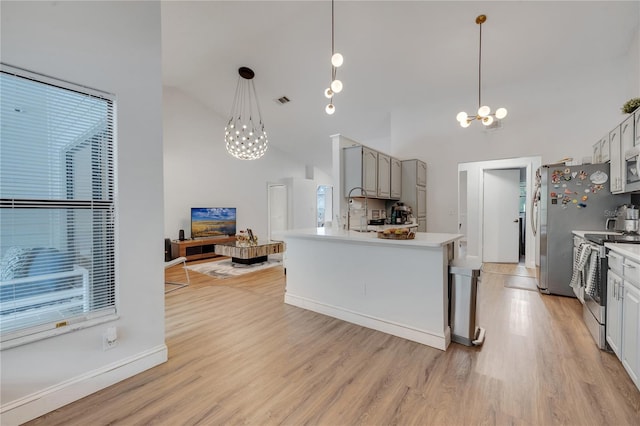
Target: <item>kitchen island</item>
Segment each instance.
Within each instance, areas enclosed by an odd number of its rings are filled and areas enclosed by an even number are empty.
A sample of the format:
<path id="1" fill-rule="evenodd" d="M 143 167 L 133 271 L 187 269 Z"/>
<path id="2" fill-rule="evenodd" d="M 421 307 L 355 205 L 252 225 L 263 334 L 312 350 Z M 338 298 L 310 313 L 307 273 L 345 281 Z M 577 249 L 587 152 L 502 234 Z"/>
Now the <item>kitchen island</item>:
<path id="1" fill-rule="evenodd" d="M 313 311 L 440 349 L 445 351 L 451 339 L 448 317 L 448 265 L 453 256 L 453 242 L 461 238 L 463 234 L 427 233 L 417 232 L 415 239 L 409 240 L 378 239 L 376 233 L 364 233 L 327 228 L 300 229 L 282 233 L 287 249 L 285 257 L 286 279 L 285 303 Z"/>

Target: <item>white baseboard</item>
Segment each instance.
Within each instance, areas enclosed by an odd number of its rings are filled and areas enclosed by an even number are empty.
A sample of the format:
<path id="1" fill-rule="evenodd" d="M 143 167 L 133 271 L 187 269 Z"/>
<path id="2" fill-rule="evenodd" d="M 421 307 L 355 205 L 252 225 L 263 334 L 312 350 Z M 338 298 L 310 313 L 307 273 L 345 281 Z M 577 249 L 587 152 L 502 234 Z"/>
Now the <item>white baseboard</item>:
<path id="1" fill-rule="evenodd" d="M 450 331 L 449 326 L 443 335 L 438 335 L 431 332 L 377 318 L 364 314 L 329 305 L 302 297 L 286 293 L 285 296 L 285 303 L 339 319 L 358 325 L 417 342 L 441 350 L 446 350 L 451 340 Z"/>
<path id="2" fill-rule="evenodd" d="M 19 399 L 5 404 L 0 407 L 0 414 L 2 426 L 12 426 L 24 423 L 91 394 L 167 361 L 168 357 L 167 347 L 163 344 L 117 362 L 86 373 Z"/>

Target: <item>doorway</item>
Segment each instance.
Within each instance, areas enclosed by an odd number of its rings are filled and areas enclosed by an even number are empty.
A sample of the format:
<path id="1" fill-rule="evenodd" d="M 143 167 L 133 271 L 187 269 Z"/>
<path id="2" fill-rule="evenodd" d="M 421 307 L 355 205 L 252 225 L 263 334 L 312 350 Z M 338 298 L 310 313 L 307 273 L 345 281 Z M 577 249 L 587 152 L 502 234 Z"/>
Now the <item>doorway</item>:
<path id="1" fill-rule="evenodd" d="M 520 258 L 519 242 L 520 238 L 520 220 L 519 216 L 520 204 L 520 169 L 489 169 L 484 171 L 483 187 L 484 201 L 483 206 L 484 210 L 483 233 L 483 262 L 502 263 L 518 263 Z"/>
<path id="2" fill-rule="evenodd" d="M 486 233 L 484 220 L 485 216 L 485 189 L 489 194 L 492 190 L 492 186 L 484 187 L 485 171 L 494 170 L 517 169 L 520 174 L 521 189 L 519 194 L 514 196 L 523 208 L 531 205 L 533 185 L 535 180 L 535 172 L 541 165 L 541 157 L 521 157 L 517 158 L 464 163 L 458 165 L 459 186 L 458 191 L 458 224 L 459 232 L 464 234 L 464 247 L 466 256 L 480 260 L 484 260 L 484 242 Z M 539 243 L 530 226 L 532 211 L 525 210 L 517 215 L 522 217 L 521 233 L 523 234 L 521 241 L 524 245 L 524 266 L 528 268 L 535 268 L 537 263 L 537 254 Z M 516 248 L 516 252 L 520 253 L 520 249 Z"/>
<path id="3" fill-rule="evenodd" d="M 268 184 L 268 236 L 269 240 L 277 240 L 278 238 L 277 233 L 287 230 L 288 216 L 288 209 L 287 186 L 283 184 Z"/>
<path id="4" fill-rule="evenodd" d="M 317 189 L 317 200 L 316 204 L 317 208 L 317 227 L 331 227 L 333 214 L 333 205 L 332 207 L 333 199 L 333 187 L 326 185 L 319 185 Z"/>

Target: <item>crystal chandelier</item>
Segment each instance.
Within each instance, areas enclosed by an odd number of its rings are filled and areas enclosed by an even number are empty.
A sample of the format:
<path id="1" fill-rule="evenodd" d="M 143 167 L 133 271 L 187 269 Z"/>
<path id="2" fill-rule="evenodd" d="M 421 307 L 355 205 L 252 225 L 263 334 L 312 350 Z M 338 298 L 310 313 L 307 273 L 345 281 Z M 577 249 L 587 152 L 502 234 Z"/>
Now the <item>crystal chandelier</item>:
<path id="1" fill-rule="evenodd" d="M 475 22 L 479 25 L 480 33 L 478 69 L 478 107 L 477 114 L 473 116 L 470 116 L 464 111 L 457 114 L 456 118 L 462 127 L 469 127 L 472 121 L 479 120 L 486 126 L 491 125 L 494 121 L 494 119 L 504 119 L 507 115 L 507 109 L 502 107 L 497 109 L 495 113 L 491 113 L 490 107 L 481 103 L 481 74 L 482 40 L 482 25 L 487 19 L 486 15 L 479 15 Z"/>
<path id="2" fill-rule="evenodd" d="M 337 68 L 343 64 L 343 57 L 340 53 L 336 53 L 334 49 L 334 1 L 332 0 L 331 5 L 331 49 L 332 53 L 331 60 L 331 83 L 329 88 L 325 89 L 325 97 L 329 99 L 329 103 L 325 108 L 325 112 L 331 116 L 335 111 L 335 107 L 333 103 L 333 95 L 342 91 L 343 85 L 341 81 L 336 78 Z"/>
<path id="3" fill-rule="evenodd" d="M 225 127 L 226 150 L 233 156 L 242 160 L 254 160 L 263 156 L 268 148 L 267 136 L 261 116 L 260 109 L 253 79 L 255 74 L 250 68 L 242 67 L 238 69 L 239 77 L 229 121 Z"/>

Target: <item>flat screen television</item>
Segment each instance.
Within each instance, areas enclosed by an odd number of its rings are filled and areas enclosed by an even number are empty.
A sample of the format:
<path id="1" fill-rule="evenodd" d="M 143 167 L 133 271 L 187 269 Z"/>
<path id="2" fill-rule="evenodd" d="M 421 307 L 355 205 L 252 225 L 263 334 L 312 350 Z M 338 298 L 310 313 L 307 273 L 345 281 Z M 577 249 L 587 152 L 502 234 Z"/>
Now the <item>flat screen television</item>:
<path id="1" fill-rule="evenodd" d="M 191 208 L 191 238 L 197 238 L 221 236 L 233 236 L 236 232 L 236 208 L 231 208 L 225 207 L 223 208 L 217 207 L 215 208 Z"/>

